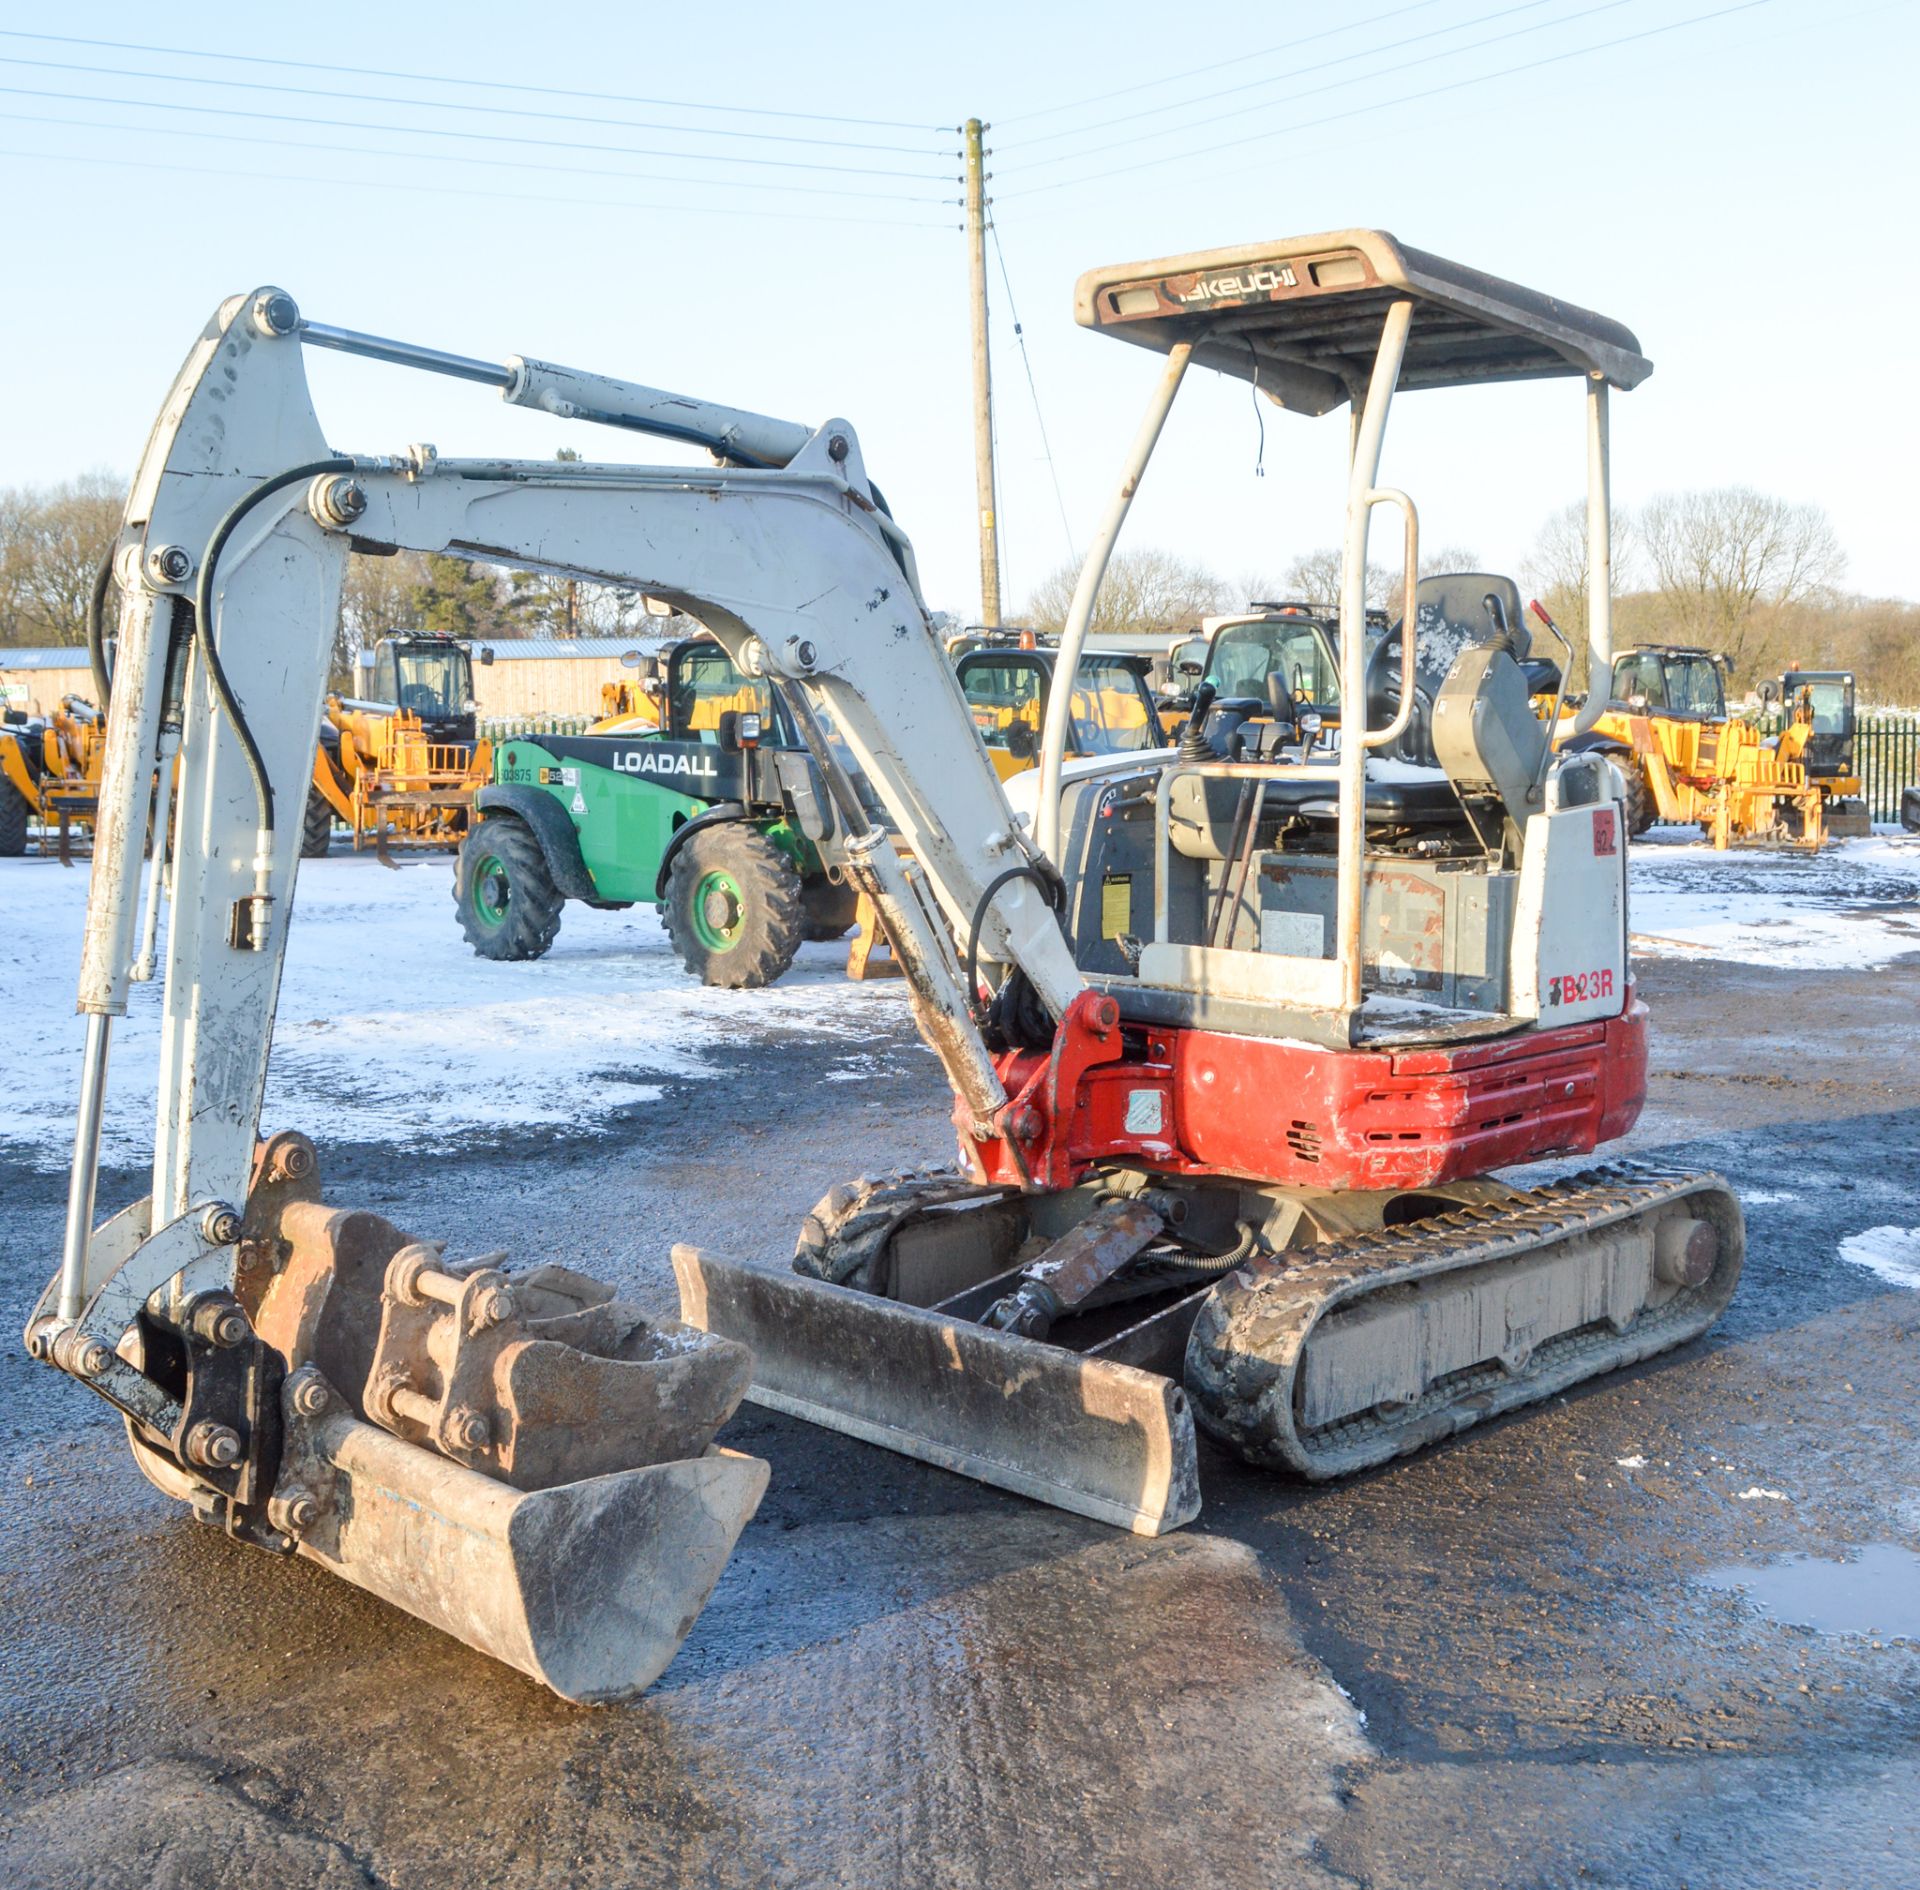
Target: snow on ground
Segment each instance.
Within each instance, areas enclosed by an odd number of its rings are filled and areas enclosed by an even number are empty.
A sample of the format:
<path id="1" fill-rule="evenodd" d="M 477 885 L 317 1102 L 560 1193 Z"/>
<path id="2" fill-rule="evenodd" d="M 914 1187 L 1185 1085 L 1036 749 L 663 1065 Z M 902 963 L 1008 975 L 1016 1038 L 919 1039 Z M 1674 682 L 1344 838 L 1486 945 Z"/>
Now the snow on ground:
<path id="1" fill-rule="evenodd" d="M 300 872 L 263 1120 L 335 1139 L 433 1143 L 470 1131 L 544 1124 L 593 1130 L 612 1112 L 657 1098 L 660 1081 L 717 1074 L 705 1051 L 716 1045 L 793 1031 L 846 1039 L 850 1062 L 896 1017 L 904 995 L 898 982 L 847 983 L 844 944 L 806 946 L 785 978 L 767 990 L 732 992 L 706 988 L 684 972 L 650 906 L 605 913 L 569 902 L 556 946 L 538 962 L 497 965 L 474 956 L 459 933 L 451 897 L 451 860 L 440 856 L 387 870 L 367 854 L 305 863 Z M 35 858 L 0 861 L 0 1026 L 6 1081 L 0 1085 L 0 1141 L 53 1168 L 68 1162 L 83 1028 L 74 1006 L 88 872 Z M 134 986 L 128 1016 L 115 1026 L 105 1141 L 108 1160 L 142 1162 L 150 1156 L 161 994 L 157 985 Z"/>
<path id="2" fill-rule="evenodd" d="M 301 1126 L 339 1139 L 430 1143 L 472 1131 L 541 1124 L 593 1131 L 613 1112 L 657 1098 L 660 1082 L 712 1075 L 712 1045 L 795 1031 L 847 1041 L 837 1080 L 856 1081 L 872 1067 L 870 1039 L 899 1020 L 900 983 L 847 984 L 841 944 L 809 946 L 781 983 L 762 991 L 711 991 L 685 974 L 649 907 L 609 914 L 569 903 L 555 949 L 536 963 L 495 964 L 475 958 L 459 935 L 450 899 L 451 861 L 438 857 L 386 870 L 368 855 L 309 862 L 301 871 L 264 1117 L 269 1126 Z M 1630 901 L 1635 950 L 1813 969 L 1873 967 L 1920 948 L 1920 836 L 1885 835 L 1831 845 L 1816 856 L 1713 851 L 1681 829 L 1632 847 Z M 6 1082 L 0 1085 L 0 1141 L 57 1168 L 67 1161 L 82 1028 L 72 1009 L 88 874 L 41 859 L 0 860 L 0 1015 Z M 144 1160 L 150 1146 L 159 990 L 136 985 L 128 1017 L 116 1029 L 106 1142 L 109 1160 Z"/>
<path id="3" fill-rule="evenodd" d="M 1838 1251 L 1842 1260 L 1866 1269 L 1892 1284 L 1912 1289 L 1920 1289 L 1920 1230 L 1886 1225 L 1871 1228 L 1841 1240 Z"/>
<path id="4" fill-rule="evenodd" d="M 1629 900 L 1633 950 L 1637 955 L 1702 957 L 1797 969 L 1866 969 L 1884 965 L 1903 954 L 1920 952 L 1920 835 L 1889 834 L 1829 843 L 1816 854 L 1750 850 L 1713 851 L 1692 828 L 1658 829 L 1631 849 Z"/>

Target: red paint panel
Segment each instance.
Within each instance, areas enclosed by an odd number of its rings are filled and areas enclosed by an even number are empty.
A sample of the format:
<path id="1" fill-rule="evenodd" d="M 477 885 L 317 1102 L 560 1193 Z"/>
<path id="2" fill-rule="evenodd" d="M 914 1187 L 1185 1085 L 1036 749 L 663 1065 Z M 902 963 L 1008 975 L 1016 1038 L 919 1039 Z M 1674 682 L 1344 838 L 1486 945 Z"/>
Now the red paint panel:
<path id="1" fill-rule="evenodd" d="M 1137 1062 L 1118 1055 L 1118 1031 L 1091 1029 L 1092 1012 L 1077 1000 L 1050 1055 L 1011 1052 L 998 1066 L 1011 1098 L 1000 1139 L 984 1145 L 962 1140 L 985 1178 L 1012 1185 L 1068 1186 L 1096 1162 L 1122 1160 L 1167 1174 L 1220 1174 L 1291 1185 L 1408 1190 L 1558 1153 L 1584 1153 L 1627 1132 L 1638 1118 L 1647 1088 L 1646 1008 L 1636 1000 L 1622 1017 L 1467 1046 L 1401 1052 L 1324 1050 L 1292 1042 L 1169 1029 L 1151 1033 L 1164 1056 Z"/>

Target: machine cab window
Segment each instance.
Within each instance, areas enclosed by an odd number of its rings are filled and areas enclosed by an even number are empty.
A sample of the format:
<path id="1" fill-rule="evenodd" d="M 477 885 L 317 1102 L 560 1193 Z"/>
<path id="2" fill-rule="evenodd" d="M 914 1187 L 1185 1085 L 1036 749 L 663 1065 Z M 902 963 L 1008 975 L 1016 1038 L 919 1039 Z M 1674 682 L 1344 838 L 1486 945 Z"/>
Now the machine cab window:
<path id="1" fill-rule="evenodd" d="M 723 646 L 716 643 L 691 643 L 674 652 L 668 688 L 668 718 L 666 731 L 671 738 L 717 745 L 721 739 L 722 717 L 730 712 L 758 714 L 769 733 L 776 727 L 771 687 L 765 680 L 747 677 L 736 666 Z"/>
<path id="2" fill-rule="evenodd" d="M 1002 776 L 1036 763 L 1046 711 L 1050 661 L 1032 652 L 982 651 L 963 657 L 958 671 L 973 722 Z M 1095 653 L 1083 656 L 1070 705 L 1068 752 L 1077 756 L 1141 752 L 1159 744 L 1158 721 L 1141 672 L 1142 665 L 1128 658 Z"/>
<path id="3" fill-rule="evenodd" d="M 1804 694 L 1810 710 L 1812 730 L 1817 735 L 1844 735 L 1852 732 L 1852 678 L 1824 678 L 1810 682 L 1790 673 L 1785 680 L 1796 696 Z"/>
<path id="4" fill-rule="evenodd" d="M 430 722 L 458 716 L 467 711 L 472 693 L 470 658 L 466 649 L 456 644 L 409 643 L 391 639 L 381 641 L 375 654 L 372 683 L 373 697 Z"/>
<path id="5" fill-rule="evenodd" d="M 1612 699 L 1621 704 L 1658 710 L 1668 707 L 1664 674 L 1659 656 L 1649 653 L 1639 653 L 1616 658 L 1613 673 Z"/>
<path id="6" fill-rule="evenodd" d="M 1666 658 L 1668 702 L 1672 709 L 1681 714 L 1698 716 L 1705 720 L 1720 721 L 1726 717 L 1724 692 L 1720 669 L 1707 654 L 1688 654 Z"/>
<path id="7" fill-rule="evenodd" d="M 1339 705 L 1338 665 L 1325 631 L 1314 621 L 1305 617 L 1236 623 L 1220 628 L 1213 640 L 1206 674 L 1221 700 L 1252 697 L 1271 704 L 1269 678 L 1277 678 L 1274 688 L 1284 688 L 1288 701 L 1326 713 Z"/>

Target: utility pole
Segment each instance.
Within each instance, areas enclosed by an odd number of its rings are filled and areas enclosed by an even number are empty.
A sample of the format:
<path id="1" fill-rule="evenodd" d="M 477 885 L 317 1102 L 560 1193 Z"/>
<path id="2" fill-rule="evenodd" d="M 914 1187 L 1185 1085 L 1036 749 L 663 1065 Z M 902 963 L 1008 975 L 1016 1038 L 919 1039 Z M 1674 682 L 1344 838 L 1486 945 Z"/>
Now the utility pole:
<path id="1" fill-rule="evenodd" d="M 974 434 L 981 570 L 981 623 L 993 628 L 1001 623 L 1000 564 L 996 515 L 985 247 L 986 227 L 982 135 L 986 128 L 978 118 L 970 118 L 962 129 L 965 142 L 965 200 L 970 269 Z"/>

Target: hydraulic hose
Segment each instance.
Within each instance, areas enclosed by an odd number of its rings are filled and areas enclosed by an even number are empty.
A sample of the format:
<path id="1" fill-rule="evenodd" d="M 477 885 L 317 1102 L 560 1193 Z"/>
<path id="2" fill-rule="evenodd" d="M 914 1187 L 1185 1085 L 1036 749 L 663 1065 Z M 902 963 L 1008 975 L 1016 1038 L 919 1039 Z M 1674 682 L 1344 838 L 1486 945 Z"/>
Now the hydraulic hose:
<path id="1" fill-rule="evenodd" d="M 108 595 L 113 586 L 113 555 L 111 551 L 103 559 L 95 574 L 89 600 L 86 623 L 86 636 L 89 665 L 103 719 L 109 706 L 111 682 L 105 655 L 105 608 Z"/>
<path id="2" fill-rule="evenodd" d="M 967 1000 L 978 1016 L 978 956 L 981 931 L 986 914 L 999 891 L 1014 881 L 1023 878 L 1033 880 L 1050 906 L 1057 913 L 1060 907 L 1060 886 L 1032 861 L 1015 864 L 994 878 L 976 903 L 969 928 L 966 958 Z"/>
<path id="3" fill-rule="evenodd" d="M 214 589 L 220 557 L 236 529 L 255 508 L 285 488 L 327 474 L 351 473 L 356 467 L 352 458 L 336 456 L 299 465 L 273 476 L 240 499 L 221 520 L 209 540 L 200 568 L 195 595 L 195 629 L 215 696 L 241 744 L 259 808 L 260 862 L 270 854 L 275 822 L 273 787 L 244 712 L 234 695 L 220 661 L 212 628 Z M 263 876 L 266 869 L 261 863 L 256 870 Z"/>
<path id="4" fill-rule="evenodd" d="M 1223 1274 L 1234 1270 L 1252 1256 L 1258 1244 L 1258 1230 L 1252 1222 L 1242 1221 L 1237 1224 L 1238 1239 L 1233 1247 L 1220 1255 L 1208 1255 L 1190 1250 L 1181 1250 L 1178 1263 L 1187 1269 L 1208 1275 Z"/>

